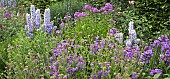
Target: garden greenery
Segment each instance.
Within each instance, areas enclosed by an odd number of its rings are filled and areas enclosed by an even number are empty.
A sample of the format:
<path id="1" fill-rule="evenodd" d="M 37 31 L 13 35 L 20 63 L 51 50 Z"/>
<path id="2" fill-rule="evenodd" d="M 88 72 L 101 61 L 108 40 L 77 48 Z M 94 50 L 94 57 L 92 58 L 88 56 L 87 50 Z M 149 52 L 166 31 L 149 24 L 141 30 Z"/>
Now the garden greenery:
<path id="1" fill-rule="evenodd" d="M 147 14 L 143 17 L 138 13 L 139 5 L 136 9 L 135 4 L 141 4 L 140 1 L 132 1 L 122 3 L 122 5 L 126 3 L 128 7 L 125 11 L 123 7 L 122 9 L 112 1 L 109 4 L 109 0 L 105 3 L 100 3 L 88 4 L 83 2 L 77 3 L 70 7 L 66 10 L 61 9 L 62 6 L 66 6 L 66 2 L 59 2 L 52 5 L 48 8 L 48 7 L 43 8 L 44 11 L 35 5 L 33 4 L 25 8 L 29 11 L 24 10 L 20 12 L 22 10 L 17 10 L 20 5 L 19 3 L 16 10 L 14 6 L 10 11 L 10 6 L 0 8 L 0 13 L 1 18 L 0 22 L 0 78 L 4 79 L 5 78 L 10 79 L 14 78 L 19 79 L 83 79 L 143 79 L 147 78 L 152 79 L 170 78 L 170 32 L 167 27 L 153 28 L 156 26 L 150 26 L 153 22 Z M 157 34 L 157 36 L 153 36 L 158 29 L 162 29 Z M 61 12 L 63 16 L 58 16 Z M 153 1 L 157 3 L 157 0 Z M 169 7 L 167 4 L 165 7 Z M 55 6 L 61 6 L 56 8 Z M 168 24 L 168 20 L 166 19 L 166 20 Z M 161 24 L 164 22 L 160 22 Z"/>

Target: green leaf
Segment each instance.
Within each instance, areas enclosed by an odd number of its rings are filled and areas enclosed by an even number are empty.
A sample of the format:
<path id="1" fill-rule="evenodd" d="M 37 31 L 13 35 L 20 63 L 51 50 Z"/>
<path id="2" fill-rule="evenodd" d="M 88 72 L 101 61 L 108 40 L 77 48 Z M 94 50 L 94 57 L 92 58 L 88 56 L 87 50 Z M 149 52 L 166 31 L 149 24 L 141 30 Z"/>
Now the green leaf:
<path id="1" fill-rule="evenodd" d="M 153 78 L 155 79 L 159 78 L 160 74 L 160 73 L 156 74 L 155 74 Z"/>

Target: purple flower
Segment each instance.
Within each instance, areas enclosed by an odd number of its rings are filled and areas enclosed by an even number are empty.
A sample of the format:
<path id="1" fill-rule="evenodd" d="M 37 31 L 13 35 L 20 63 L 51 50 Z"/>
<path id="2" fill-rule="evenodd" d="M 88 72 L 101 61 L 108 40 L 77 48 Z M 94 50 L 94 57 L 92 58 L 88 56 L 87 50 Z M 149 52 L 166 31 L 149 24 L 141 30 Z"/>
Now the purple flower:
<path id="1" fill-rule="evenodd" d="M 131 79 L 137 79 L 137 78 L 139 75 L 135 73 L 134 72 L 131 76 L 130 74 Z"/>
<path id="2" fill-rule="evenodd" d="M 150 75 L 154 75 L 160 73 L 158 74 L 162 74 L 162 70 L 158 69 L 155 69 L 150 71 Z"/>
<path id="3" fill-rule="evenodd" d="M 98 74 L 98 79 L 100 79 L 102 76 L 103 71 L 101 69 Z"/>
<path id="4" fill-rule="evenodd" d="M 103 15 L 107 15 L 109 13 L 107 11 L 103 11 L 102 13 Z"/>
<path id="5" fill-rule="evenodd" d="M 53 72 L 50 72 L 50 76 L 53 76 Z"/>
<path id="6" fill-rule="evenodd" d="M 71 16 L 67 15 L 65 15 L 64 19 L 68 20 L 72 17 Z"/>
<path id="7" fill-rule="evenodd" d="M 5 13 L 5 17 L 7 18 L 11 16 L 11 14 L 7 13 Z"/>
<path id="8" fill-rule="evenodd" d="M 62 31 L 60 30 L 56 30 L 56 34 L 62 34 Z"/>
<path id="9" fill-rule="evenodd" d="M 101 11 L 96 8 L 91 8 L 90 11 L 91 12 L 96 13 Z"/>
<path id="10" fill-rule="evenodd" d="M 60 25 L 60 27 L 62 27 L 66 26 L 66 25 L 63 21 Z"/>
<path id="11" fill-rule="evenodd" d="M 33 34 L 29 32 L 27 32 L 28 37 L 33 38 Z"/>
<path id="12" fill-rule="evenodd" d="M 110 20 L 110 23 L 114 23 L 115 21 L 114 20 Z"/>
<path id="13" fill-rule="evenodd" d="M 78 71 L 78 67 L 76 67 L 71 70 L 74 72 Z"/>
<path id="14" fill-rule="evenodd" d="M 91 8 L 91 6 L 87 4 L 83 7 L 83 9 L 88 10 L 92 9 Z"/>
<path id="15" fill-rule="evenodd" d="M 99 10 L 102 11 L 106 11 L 106 7 L 103 7 Z"/>
<path id="16" fill-rule="evenodd" d="M 113 7 L 110 3 L 106 3 L 105 6 L 107 9 L 113 9 Z"/>

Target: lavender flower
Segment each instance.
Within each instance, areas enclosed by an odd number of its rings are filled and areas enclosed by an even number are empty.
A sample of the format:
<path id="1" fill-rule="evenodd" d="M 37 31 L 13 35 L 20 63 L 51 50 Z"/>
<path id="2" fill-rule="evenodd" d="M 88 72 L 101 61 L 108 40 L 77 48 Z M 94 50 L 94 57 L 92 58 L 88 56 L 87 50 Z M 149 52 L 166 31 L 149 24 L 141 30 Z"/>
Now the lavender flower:
<path id="1" fill-rule="evenodd" d="M 72 17 L 71 16 L 67 15 L 65 15 L 64 19 L 68 20 Z"/>
<path id="2" fill-rule="evenodd" d="M 105 8 L 109 9 L 113 9 L 113 7 L 110 3 L 106 3 L 105 6 Z"/>
<path id="3" fill-rule="evenodd" d="M 160 73 L 158 74 L 162 74 L 162 70 L 160 69 L 155 69 L 150 71 L 150 75 L 154 75 Z"/>
<path id="4" fill-rule="evenodd" d="M 132 46 L 132 42 L 129 38 L 129 40 L 126 40 L 125 43 L 127 47 L 131 47 Z"/>
<path id="5" fill-rule="evenodd" d="M 91 6 L 87 4 L 83 7 L 83 9 L 88 10 L 92 9 L 91 8 Z"/>
<path id="6" fill-rule="evenodd" d="M 35 11 L 35 6 L 33 5 L 32 4 L 30 8 L 31 18 L 32 22 L 35 23 L 36 14 Z"/>
<path id="7" fill-rule="evenodd" d="M 45 9 L 44 16 L 44 24 L 49 24 L 50 22 L 50 9 L 48 8 L 49 9 Z"/>
<path id="8" fill-rule="evenodd" d="M 91 8 L 90 11 L 91 12 L 96 13 L 101 11 L 96 8 Z"/>
<path id="9" fill-rule="evenodd" d="M 41 18 L 40 9 L 38 9 L 36 10 L 36 14 L 35 23 L 37 28 L 39 29 L 41 25 L 40 26 L 41 22 Z"/>
<path id="10" fill-rule="evenodd" d="M 31 21 L 30 14 L 26 14 L 26 18 L 27 24 L 28 25 L 27 28 L 29 32 L 33 32 L 33 25 Z"/>
<path id="11" fill-rule="evenodd" d="M 62 27 L 66 26 L 66 25 L 63 21 L 60 25 L 60 27 Z"/>

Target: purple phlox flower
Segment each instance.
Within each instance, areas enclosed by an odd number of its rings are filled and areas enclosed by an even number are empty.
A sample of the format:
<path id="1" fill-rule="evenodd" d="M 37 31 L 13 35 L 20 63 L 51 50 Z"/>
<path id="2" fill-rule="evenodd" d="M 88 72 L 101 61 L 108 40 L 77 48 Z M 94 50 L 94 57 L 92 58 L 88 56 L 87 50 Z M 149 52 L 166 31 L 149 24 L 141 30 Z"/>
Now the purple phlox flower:
<path id="1" fill-rule="evenodd" d="M 160 73 L 158 74 L 162 74 L 162 70 L 160 69 L 155 69 L 150 71 L 150 75 L 154 75 Z"/>
<path id="2" fill-rule="evenodd" d="M 65 27 L 67 24 L 63 22 L 60 24 L 60 27 Z"/>
<path id="3" fill-rule="evenodd" d="M 113 7 L 110 3 L 106 3 L 105 6 L 105 8 L 109 9 L 113 9 Z"/>
<path id="4" fill-rule="evenodd" d="M 103 11 L 102 13 L 103 15 L 107 15 L 109 13 L 107 11 Z"/>
<path id="5" fill-rule="evenodd" d="M 106 7 L 105 6 L 101 8 L 100 11 L 106 11 Z"/>
<path id="6" fill-rule="evenodd" d="M 165 51 L 169 49 L 170 49 L 170 45 L 169 42 L 161 42 L 162 46 L 161 47 L 161 51 Z"/>
<path id="7" fill-rule="evenodd" d="M 67 15 L 65 15 L 64 19 L 68 20 L 72 17 L 71 16 Z"/>
<path id="8" fill-rule="evenodd" d="M 150 60 L 154 53 L 151 48 L 150 46 L 147 46 L 145 50 L 144 49 L 144 54 L 140 56 L 140 61 L 144 62 L 142 63 L 148 63 L 146 64 L 150 63 Z"/>
<path id="9" fill-rule="evenodd" d="M 131 79 L 137 79 L 138 76 L 140 76 L 136 73 L 134 73 L 130 75 Z"/>
<path id="10" fill-rule="evenodd" d="M 60 30 L 56 30 L 56 34 L 62 34 L 62 31 Z"/>
<path id="11" fill-rule="evenodd" d="M 104 77 L 108 76 L 108 72 L 106 70 L 104 73 Z"/>
<path id="12" fill-rule="evenodd" d="M 75 12 L 74 14 L 74 18 L 79 18 L 79 12 Z"/>
<path id="13" fill-rule="evenodd" d="M 76 68 L 72 68 L 73 73 L 74 72 L 77 72 L 78 71 L 78 67 L 74 67 Z"/>
<path id="14" fill-rule="evenodd" d="M 158 40 L 161 42 L 168 42 L 169 40 L 167 35 L 161 35 L 161 37 L 158 37 Z"/>
<path id="15" fill-rule="evenodd" d="M 50 72 L 50 76 L 53 76 L 53 72 Z"/>
<path id="16" fill-rule="evenodd" d="M 98 79 L 100 79 L 102 77 L 103 71 L 101 69 L 98 73 Z"/>
<path id="17" fill-rule="evenodd" d="M 125 55 L 124 53 L 125 58 L 129 59 L 133 59 L 135 52 L 133 50 L 129 49 L 125 52 Z"/>
<path id="18" fill-rule="evenodd" d="M 87 4 L 83 7 L 83 9 L 88 10 L 92 9 L 91 8 L 91 6 Z"/>
<path id="19" fill-rule="evenodd" d="M 115 28 L 111 28 L 109 31 L 109 36 L 112 36 L 117 33 L 117 29 Z"/>
<path id="20" fill-rule="evenodd" d="M 165 56 L 169 58 L 170 60 L 170 49 L 168 50 L 166 50 Z"/>
<path id="21" fill-rule="evenodd" d="M 67 68 L 67 73 L 70 74 L 71 74 L 72 70 L 71 68 Z"/>
<path id="22" fill-rule="evenodd" d="M 90 11 L 91 12 L 96 13 L 101 11 L 96 8 L 91 8 Z"/>
<path id="23" fill-rule="evenodd" d="M 5 13 L 4 17 L 9 18 L 7 17 L 11 17 L 11 14 L 7 13 Z"/>
<path id="24" fill-rule="evenodd" d="M 112 20 L 110 20 L 110 23 L 114 23 L 115 22 L 112 18 Z"/>

